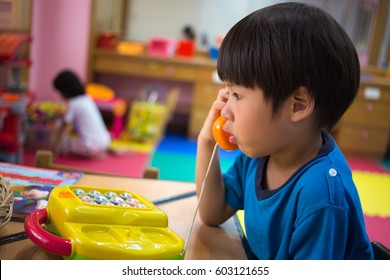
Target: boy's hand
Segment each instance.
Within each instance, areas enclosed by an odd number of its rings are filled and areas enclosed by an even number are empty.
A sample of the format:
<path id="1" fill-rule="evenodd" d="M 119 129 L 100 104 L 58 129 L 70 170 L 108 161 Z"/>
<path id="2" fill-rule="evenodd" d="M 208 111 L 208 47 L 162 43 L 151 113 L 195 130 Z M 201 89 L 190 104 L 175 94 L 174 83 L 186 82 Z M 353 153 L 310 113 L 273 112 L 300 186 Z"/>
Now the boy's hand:
<path id="1" fill-rule="evenodd" d="M 212 128 L 215 121 L 221 114 L 221 110 L 225 105 L 227 101 L 229 96 L 229 92 L 225 87 L 224 89 L 220 89 L 216 99 L 213 103 L 206 119 L 201 130 L 198 138 L 201 138 L 205 140 L 214 142 L 215 144 L 215 141 L 212 134 Z"/>

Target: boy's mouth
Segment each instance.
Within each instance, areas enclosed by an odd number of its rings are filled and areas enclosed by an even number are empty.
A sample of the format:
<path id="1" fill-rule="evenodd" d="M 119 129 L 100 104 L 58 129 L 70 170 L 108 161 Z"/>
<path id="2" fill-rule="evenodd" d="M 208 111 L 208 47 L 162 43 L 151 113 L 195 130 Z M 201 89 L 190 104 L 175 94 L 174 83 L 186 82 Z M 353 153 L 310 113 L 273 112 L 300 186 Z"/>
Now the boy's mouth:
<path id="1" fill-rule="evenodd" d="M 223 127 L 223 130 L 229 134 L 229 142 L 232 143 L 236 143 L 237 139 L 235 135 L 232 134 L 231 130 L 230 130 L 228 125 L 225 124 Z"/>
<path id="2" fill-rule="evenodd" d="M 232 135 L 230 135 L 229 138 L 229 142 L 233 144 L 238 144 L 236 143 L 237 141 L 237 140 L 236 136 Z"/>

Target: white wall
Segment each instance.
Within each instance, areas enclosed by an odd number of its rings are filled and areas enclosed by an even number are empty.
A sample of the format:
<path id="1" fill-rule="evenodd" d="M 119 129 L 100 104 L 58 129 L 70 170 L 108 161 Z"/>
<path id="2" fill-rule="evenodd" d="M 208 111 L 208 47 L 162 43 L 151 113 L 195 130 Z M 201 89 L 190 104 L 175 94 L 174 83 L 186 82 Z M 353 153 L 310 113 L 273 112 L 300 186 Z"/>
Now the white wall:
<path id="1" fill-rule="evenodd" d="M 267 0 L 162 0 L 131 0 L 129 7 L 129 14 L 125 38 L 131 40 L 136 40 L 147 42 L 151 37 L 158 36 L 163 36 L 177 39 L 181 38 L 181 32 L 184 26 L 189 24 L 193 26 L 197 34 L 198 47 L 200 45 L 200 38 L 202 34 L 207 34 L 210 44 L 214 44 L 217 36 L 223 35 L 239 20 L 251 12 L 263 7 L 280 2 L 285 2 L 287 1 Z M 338 22 L 343 26 L 353 40 L 355 36 L 359 9 L 361 0 L 302 0 L 299 2 L 309 2 L 314 4 L 323 8 L 333 15 Z"/>

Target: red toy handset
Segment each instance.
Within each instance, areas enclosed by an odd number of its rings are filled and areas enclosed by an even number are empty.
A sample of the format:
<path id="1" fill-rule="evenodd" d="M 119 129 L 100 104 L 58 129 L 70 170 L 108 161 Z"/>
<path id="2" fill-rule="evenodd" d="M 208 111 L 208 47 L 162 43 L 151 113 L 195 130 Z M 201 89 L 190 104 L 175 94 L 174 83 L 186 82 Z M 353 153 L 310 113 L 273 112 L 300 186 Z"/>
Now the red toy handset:
<path id="1" fill-rule="evenodd" d="M 45 208 L 43 209 L 38 209 L 34 211 L 29 215 L 27 217 L 25 221 L 25 230 L 27 235 L 33 242 L 41 247 L 47 251 L 54 254 L 62 256 L 70 256 L 72 253 L 72 241 L 67 238 L 63 238 L 52 234 L 46 231 L 42 226 L 42 224 L 46 223 L 48 216 L 47 209 Z"/>
<path id="2" fill-rule="evenodd" d="M 232 136 L 227 132 L 223 130 L 223 127 L 227 120 L 223 117 L 219 116 L 216 120 L 213 125 L 212 132 L 214 138 L 218 144 L 221 148 L 228 151 L 232 151 L 238 149 L 238 146 L 235 144 L 230 142 L 228 137 Z"/>

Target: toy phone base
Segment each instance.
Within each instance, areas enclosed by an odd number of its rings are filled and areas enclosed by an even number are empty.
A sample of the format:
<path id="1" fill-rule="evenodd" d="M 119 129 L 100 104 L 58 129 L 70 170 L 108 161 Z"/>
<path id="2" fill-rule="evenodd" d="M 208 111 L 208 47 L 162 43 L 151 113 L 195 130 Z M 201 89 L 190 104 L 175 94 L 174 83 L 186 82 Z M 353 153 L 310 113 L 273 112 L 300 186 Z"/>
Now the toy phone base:
<path id="1" fill-rule="evenodd" d="M 66 260 L 96 260 L 96 259 L 79 255 L 79 254 L 76 253 L 69 257 L 62 257 Z M 184 260 L 185 256 L 186 255 L 179 255 L 164 259 L 159 259 L 162 260 Z"/>
<path id="2" fill-rule="evenodd" d="M 65 259 L 80 259 L 130 260 L 142 260 L 183 259 L 184 240 L 168 228 L 168 222 L 166 214 L 149 201 L 137 194 L 128 192 L 124 194 L 131 195 L 131 199 L 137 200 L 144 207 L 124 206 L 114 205 L 93 204 L 86 202 L 76 195 L 81 189 L 85 193 L 98 192 L 111 195 L 116 198 L 123 194 L 122 190 L 73 185 L 71 186 L 60 186 L 53 189 L 50 195 L 47 208 L 36 210 L 29 214 L 25 222 L 26 235 L 36 244 L 52 254 L 61 256 Z"/>
<path id="3" fill-rule="evenodd" d="M 67 260 L 95 260 L 99 259 L 106 260 L 114 259 L 131 260 L 183 260 L 184 256 L 181 253 L 184 247 L 184 242 L 178 239 L 176 235 L 167 228 L 163 228 L 126 226 L 120 227 L 121 226 L 98 224 L 88 225 L 73 223 L 65 223 L 71 236 L 78 236 L 79 238 L 72 239 L 72 252 L 68 255 L 60 255 Z M 134 239 L 130 240 L 125 238 L 125 233 L 130 233 L 134 236 L 138 236 L 145 242 L 137 244 L 138 249 L 134 249 L 133 244 Z M 59 231 L 49 222 L 45 225 L 45 230 L 53 235 L 60 236 Z M 80 238 L 82 231 L 89 237 L 84 239 Z M 161 238 L 165 239 L 161 243 L 156 241 Z M 149 242 L 154 238 L 154 242 Z"/>

